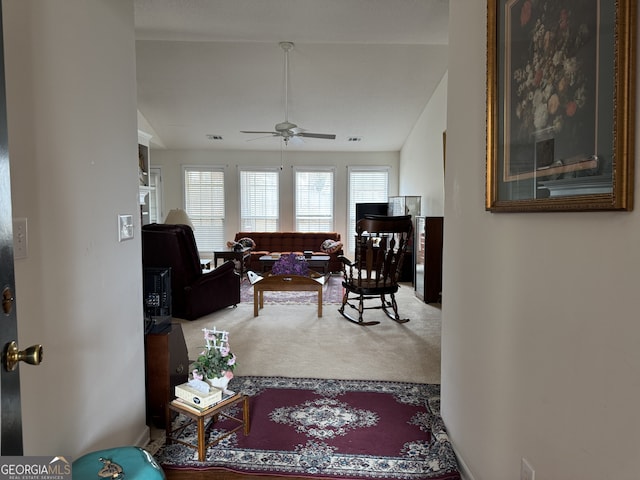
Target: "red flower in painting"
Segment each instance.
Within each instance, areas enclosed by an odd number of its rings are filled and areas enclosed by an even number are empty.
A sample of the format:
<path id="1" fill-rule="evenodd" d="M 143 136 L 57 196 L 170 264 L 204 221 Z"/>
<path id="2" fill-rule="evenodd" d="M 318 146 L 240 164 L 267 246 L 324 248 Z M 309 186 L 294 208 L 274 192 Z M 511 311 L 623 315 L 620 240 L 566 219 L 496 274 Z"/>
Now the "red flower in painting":
<path id="1" fill-rule="evenodd" d="M 565 108 L 565 112 L 568 117 L 572 117 L 576 112 L 578 107 L 575 101 L 569 101 L 566 106 Z"/>
<path id="2" fill-rule="evenodd" d="M 532 5 L 530 0 L 526 0 L 522 6 L 520 18 L 521 26 L 525 26 L 530 20 L 532 15 Z"/>
<path id="3" fill-rule="evenodd" d="M 542 81 L 544 72 L 543 71 L 542 69 L 538 69 L 535 74 L 534 80 L 533 82 L 535 86 L 539 86 Z"/>
<path id="4" fill-rule="evenodd" d="M 567 10 L 568 9 L 562 9 L 560 13 L 560 18 L 559 25 L 561 30 L 565 30 L 568 28 L 569 22 L 569 14 Z"/>

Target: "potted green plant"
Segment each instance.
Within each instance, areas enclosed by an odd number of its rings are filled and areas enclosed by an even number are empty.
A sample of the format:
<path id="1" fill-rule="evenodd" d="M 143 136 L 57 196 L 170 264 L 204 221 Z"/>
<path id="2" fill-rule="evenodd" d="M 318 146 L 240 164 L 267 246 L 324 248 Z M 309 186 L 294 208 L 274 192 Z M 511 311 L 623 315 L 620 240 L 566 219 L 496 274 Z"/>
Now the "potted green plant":
<path id="1" fill-rule="evenodd" d="M 225 331 L 218 331 L 215 327 L 212 329 L 203 328 L 206 344 L 202 352 L 192 364 L 191 376 L 195 379 L 200 380 L 204 380 L 216 387 L 226 390 L 228 383 L 234 376 L 233 372 L 237 366 L 236 357 L 230 350 L 228 337 L 230 335 Z"/>

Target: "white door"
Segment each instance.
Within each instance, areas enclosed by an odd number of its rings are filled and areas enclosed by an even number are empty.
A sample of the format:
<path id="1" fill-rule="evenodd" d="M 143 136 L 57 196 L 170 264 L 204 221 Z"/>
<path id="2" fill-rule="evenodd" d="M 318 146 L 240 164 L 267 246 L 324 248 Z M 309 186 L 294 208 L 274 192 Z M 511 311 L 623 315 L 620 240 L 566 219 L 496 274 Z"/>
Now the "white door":
<path id="1" fill-rule="evenodd" d="M 15 287 L 10 172 L 6 110 L 6 101 L 3 32 L 2 25 L 2 10 L 0 5 L 0 296 L 1 300 L 0 317 L 0 344 L 2 348 L 2 365 L 0 369 L 0 456 L 23 456 L 23 449 L 20 386 L 20 379 L 18 361 L 23 360 L 33 363 L 39 363 L 42 357 L 42 347 L 37 345 L 22 353 L 17 343 L 17 304 Z"/>

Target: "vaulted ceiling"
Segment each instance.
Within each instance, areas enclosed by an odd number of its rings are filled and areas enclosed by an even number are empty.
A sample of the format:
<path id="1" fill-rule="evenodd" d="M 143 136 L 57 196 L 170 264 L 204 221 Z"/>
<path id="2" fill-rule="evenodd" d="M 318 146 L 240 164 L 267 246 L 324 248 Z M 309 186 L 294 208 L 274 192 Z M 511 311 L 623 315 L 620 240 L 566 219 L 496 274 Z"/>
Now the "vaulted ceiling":
<path id="1" fill-rule="evenodd" d="M 171 149 L 279 150 L 282 137 L 242 133 L 241 130 L 274 131 L 275 125 L 285 120 L 285 54 L 278 44 L 284 40 L 296 44 L 289 54 L 288 99 L 288 120 L 309 132 L 336 134 L 336 139 L 293 138 L 286 148 L 309 151 L 399 151 L 447 68 L 448 18 L 449 0 L 135 0 L 138 109 L 153 128 L 164 146 Z"/>

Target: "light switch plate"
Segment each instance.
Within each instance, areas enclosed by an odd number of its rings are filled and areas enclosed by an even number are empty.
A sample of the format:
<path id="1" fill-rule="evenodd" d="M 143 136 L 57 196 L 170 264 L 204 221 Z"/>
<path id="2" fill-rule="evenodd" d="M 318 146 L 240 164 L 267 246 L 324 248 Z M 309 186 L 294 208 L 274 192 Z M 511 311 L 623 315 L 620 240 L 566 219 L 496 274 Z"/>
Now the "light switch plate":
<path id="1" fill-rule="evenodd" d="M 134 230 L 133 221 L 133 216 L 129 214 L 125 214 L 123 215 L 118 215 L 118 227 L 119 241 L 122 242 L 122 241 L 132 239 Z"/>

